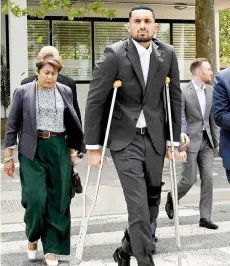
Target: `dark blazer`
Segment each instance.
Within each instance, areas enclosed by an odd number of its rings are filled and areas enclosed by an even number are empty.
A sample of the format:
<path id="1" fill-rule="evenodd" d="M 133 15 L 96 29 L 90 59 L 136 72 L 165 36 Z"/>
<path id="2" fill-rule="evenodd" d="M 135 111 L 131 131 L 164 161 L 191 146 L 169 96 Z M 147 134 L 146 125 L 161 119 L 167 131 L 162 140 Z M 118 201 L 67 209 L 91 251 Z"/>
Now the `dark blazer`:
<path id="1" fill-rule="evenodd" d="M 26 84 L 16 88 L 12 105 L 8 119 L 6 127 L 5 140 L 5 148 L 12 146 L 17 144 L 17 136 L 19 133 L 19 143 L 18 147 L 19 153 L 32 160 L 34 158 L 37 146 L 37 139 L 38 135 L 36 125 L 36 84 L 34 80 L 33 82 Z M 56 85 L 65 103 L 66 107 L 64 111 L 64 123 L 66 128 L 67 140 L 68 147 L 78 150 L 81 148 L 83 140 L 83 134 L 80 122 L 75 110 L 73 106 L 72 93 L 70 88 L 62 84 L 57 82 Z"/>
<path id="2" fill-rule="evenodd" d="M 223 164 L 224 168 L 230 170 L 230 67 L 228 68 L 223 70 L 216 74 L 214 85 L 213 102 L 213 107 L 214 119 L 216 123 L 220 128 L 220 156 L 221 156 L 223 160 Z"/>
<path id="3" fill-rule="evenodd" d="M 77 90 L 75 82 L 73 79 L 59 73 L 57 80 L 57 82 L 61 83 L 67 86 L 72 90 L 73 100 L 73 105 L 80 121 L 81 125 L 82 125 L 81 115 L 77 99 Z M 34 81 L 37 77 L 37 75 L 33 75 L 26 78 L 21 81 L 21 85 L 29 83 Z"/>
<path id="4" fill-rule="evenodd" d="M 189 82 L 187 86 L 182 89 L 182 131 L 188 135 L 190 139 L 190 144 L 188 148 L 188 152 L 199 152 L 203 137 L 203 128 L 206 130 L 209 140 L 213 149 L 218 147 L 219 143 L 219 129 L 215 124 L 213 115 L 212 111 L 212 107 L 213 87 L 206 84 L 205 92 L 206 96 L 206 106 L 205 113 L 204 117 L 203 117 L 198 97 L 194 86 L 192 82 Z"/>
<path id="5" fill-rule="evenodd" d="M 143 109 L 151 140 L 157 152 L 162 155 L 166 152 L 166 141 L 169 137 L 168 128 L 166 125 L 166 116 L 164 106 L 164 93 L 165 79 L 167 76 L 171 78 L 170 89 L 174 141 L 180 141 L 181 123 L 181 95 L 178 64 L 173 47 L 156 39 L 153 40 L 147 85 L 145 87 L 139 56 L 131 37 L 113 44 L 106 48 L 102 57 L 96 64 L 90 86 L 86 105 L 85 124 L 85 144 L 92 145 L 103 144 L 105 128 L 107 123 L 108 111 L 111 101 L 113 82 L 117 79 L 122 81 L 122 86 L 118 90 L 111 126 L 108 142 L 108 148 L 114 151 L 120 150 L 127 146 L 133 139 L 136 134 L 136 124 L 142 109 Z"/>

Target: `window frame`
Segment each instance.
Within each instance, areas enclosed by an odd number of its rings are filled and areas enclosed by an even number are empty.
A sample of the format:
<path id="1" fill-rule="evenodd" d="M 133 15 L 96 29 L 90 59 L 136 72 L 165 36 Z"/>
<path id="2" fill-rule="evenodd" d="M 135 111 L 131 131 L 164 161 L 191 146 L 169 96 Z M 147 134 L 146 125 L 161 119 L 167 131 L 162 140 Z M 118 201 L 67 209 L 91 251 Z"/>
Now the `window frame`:
<path id="1" fill-rule="evenodd" d="M 52 34 L 52 30 L 55 29 L 56 23 L 60 26 L 61 25 L 67 25 L 68 22 L 71 22 L 72 26 L 77 28 L 77 27 L 83 23 L 84 23 L 87 28 L 87 32 L 89 30 L 88 35 L 87 33 L 87 38 L 89 41 L 89 51 L 90 59 L 88 59 L 89 64 L 87 68 L 83 68 L 90 72 L 89 75 L 89 76 L 84 77 L 87 79 L 81 79 L 79 74 L 78 77 L 76 77 L 80 79 L 76 79 L 78 83 L 81 81 L 85 82 L 86 81 L 90 82 L 92 76 L 93 70 L 92 59 L 93 55 L 92 50 L 92 26 L 90 22 L 85 20 L 86 21 L 80 20 L 70 21 L 62 20 L 58 20 L 52 19 L 51 21 L 50 19 L 51 29 L 52 44 L 55 44 L 55 40 L 54 39 L 56 33 L 54 30 L 54 34 Z M 62 57 L 64 65 L 63 71 L 68 64 L 66 61 L 68 61 L 68 58 L 67 60 Z M 76 64 L 78 64 L 78 59 L 75 58 L 75 60 L 73 59 L 71 60 L 75 61 Z M 60 47 L 57 46 L 58 49 L 61 55 L 62 55 L 60 48 Z M 61 74 L 65 75 L 69 75 L 64 72 L 61 72 Z M 74 38 L 77 36 L 72 36 L 69 38 Z M 76 44 L 78 43 L 79 45 L 80 40 L 79 43 L 76 39 Z M 80 67 L 75 68 L 79 70 L 80 70 Z M 72 77 L 71 75 L 70 77 L 74 79 L 73 75 Z M 76 34 L 79 36 L 81 35 Z M 73 70 L 72 68 L 69 69 Z M 82 62 L 83 64 L 85 63 L 83 62 Z M 79 22 L 81 23 L 76 23 Z M 83 43 L 86 44 L 88 43 Z"/>
<path id="2" fill-rule="evenodd" d="M 128 22 L 128 18 L 116 18 L 112 20 L 108 20 L 107 18 L 93 17 L 85 17 L 81 18 L 74 18 L 73 22 L 74 21 L 86 21 L 91 22 L 91 40 L 92 48 L 91 46 L 92 52 L 92 69 L 94 68 L 95 62 L 95 54 L 94 35 L 94 22 L 111 22 L 109 23 L 118 22 L 122 22 L 126 23 Z M 168 23 L 170 26 L 170 44 L 173 45 L 173 24 L 195 24 L 195 20 L 188 20 L 174 19 L 176 20 L 168 19 L 156 19 L 157 24 L 158 23 Z M 68 21 L 68 17 L 66 16 L 46 16 L 44 19 L 34 18 L 27 16 L 28 21 L 29 20 L 48 20 L 49 22 L 49 30 L 50 28 L 49 35 L 50 45 L 53 45 L 52 40 L 52 20 L 56 20 Z M 9 32 L 8 34 L 9 29 L 8 14 L 6 14 L 6 46 L 7 50 L 8 66 L 9 64 Z M 75 80 L 76 85 L 77 84 L 89 84 L 91 80 Z M 180 83 L 185 83 L 189 82 L 189 80 L 180 80 Z"/>

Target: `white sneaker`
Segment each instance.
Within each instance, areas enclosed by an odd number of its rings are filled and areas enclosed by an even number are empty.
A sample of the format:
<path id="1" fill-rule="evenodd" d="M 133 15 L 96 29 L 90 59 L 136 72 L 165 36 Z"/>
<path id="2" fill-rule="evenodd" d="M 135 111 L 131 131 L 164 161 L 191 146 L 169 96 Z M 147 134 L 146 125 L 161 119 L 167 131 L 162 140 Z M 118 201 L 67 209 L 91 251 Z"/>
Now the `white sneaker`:
<path id="1" fill-rule="evenodd" d="M 37 258 L 38 248 L 34 250 L 30 250 L 27 246 L 27 253 L 29 260 L 35 260 Z M 36 242 L 28 242 L 30 243 L 37 244 L 37 240 Z"/>
<path id="2" fill-rule="evenodd" d="M 45 260 L 47 264 L 47 266 L 58 266 L 59 263 L 58 262 L 57 258 L 56 254 L 51 253 L 47 253 L 46 255 L 45 253 Z M 56 258 L 55 260 L 47 259 L 48 258 L 46 257 L 50 255 L 54 255 Z"/>

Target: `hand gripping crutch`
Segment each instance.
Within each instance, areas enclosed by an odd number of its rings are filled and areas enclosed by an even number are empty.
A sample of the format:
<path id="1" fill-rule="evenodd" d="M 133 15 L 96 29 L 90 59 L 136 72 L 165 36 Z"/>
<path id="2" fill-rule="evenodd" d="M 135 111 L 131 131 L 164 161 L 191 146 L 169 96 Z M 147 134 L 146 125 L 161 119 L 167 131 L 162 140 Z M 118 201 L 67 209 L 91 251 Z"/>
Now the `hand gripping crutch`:
<path id="1" fill-rule="evenodd" d="M 182 266 L 181 255 L 181 248 L 180 237 L 179 226 L 178 205 L 178 201 L 177 180 L 176 175 L 175 154 L 174 144 L 173 131 L 172 124 L 171 107 L 170 98 L 169 87 L 170 79 L 167 77 L 165 81 L 166 99 L 167 105 L 168 119 L 170 135 L 170 139 L 172 152 L 172 158 L 169 162 L 170 166 L 170 170 L 171 188 L 171 194 L 173 202 L 174 214 L 175 231 L 176 235 L 176 242 L 178 258 L 178 266 Z"/>
<path id="2" fill-rule="evenodd" d="M 101 160 L 98 174 L 97 178 L 96 189 L 94 199 L 91 207 L 87 216 L 86 215 L 86 195 L 87 189 L 90 173 L 91 167 L 90 165 L 88 166 L 87 175 L 84 187 L 83 196 L 83 212 L 80 230 L 79 237 L 77 245 L 75 257 L 77 265 L 81 264 L 82 259 L 85 240 L 88 226 L 88 223 L 92 212 L 96 203 L 100 182 L 101 175 L 104 161 L 105 154 L 110 128 L 115 101 L 118 87 L 121 87 L 122 84 L 120 80 L 116 80 L 113 85 L 114 90 L 110 109 L 108 121 L 106 130 L 104 143 L 103 145 L 102 156 Z"/>

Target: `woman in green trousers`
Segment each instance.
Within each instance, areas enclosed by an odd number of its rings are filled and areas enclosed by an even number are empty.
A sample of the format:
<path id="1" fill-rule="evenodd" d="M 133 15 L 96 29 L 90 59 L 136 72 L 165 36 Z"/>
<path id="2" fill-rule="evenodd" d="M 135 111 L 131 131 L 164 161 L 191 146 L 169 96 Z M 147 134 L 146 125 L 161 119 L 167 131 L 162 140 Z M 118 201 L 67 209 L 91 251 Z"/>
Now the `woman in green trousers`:
<path id="1" fill-rule="evenodd" d="M 27 253 L 30 260 L 36 259 L 37 251 L 37 241 L 41 239 L 46 262 L 48 266 L 53 266 L 58 265 L 57 255 L 70 255 L 70 226 L 71 222 L 70 215 L 71 187 L 71 162 L 74 166 L 77 162 L 77 150 L 80 150 L 83 139 L 83 134 L 78 117 L 74 109 L 72 101 L 72 93 L 70 88 L 60 83 L 56 82 L 58 73 L 62 68 L 62 62 L 59 55 L 51 52 L 50 47 L 45 47 L 40 52 L 37 58 L 36 65 L 38 78 L 33 82 L 21 86 L 16 88 L 12 105 L 7 124 L 5 138 L 5 149 L 4 170 L 6 175 L 13 177 L 14 171 L 13 150 L 17 142 L 17 135 L 19 138 L 18 149 L 19 153 L 20 171 L 20 176 L 22 191 L 22 204 L 25 209 L 24 221 L 26 225 L 26 235 L 28 239 Z"/>

